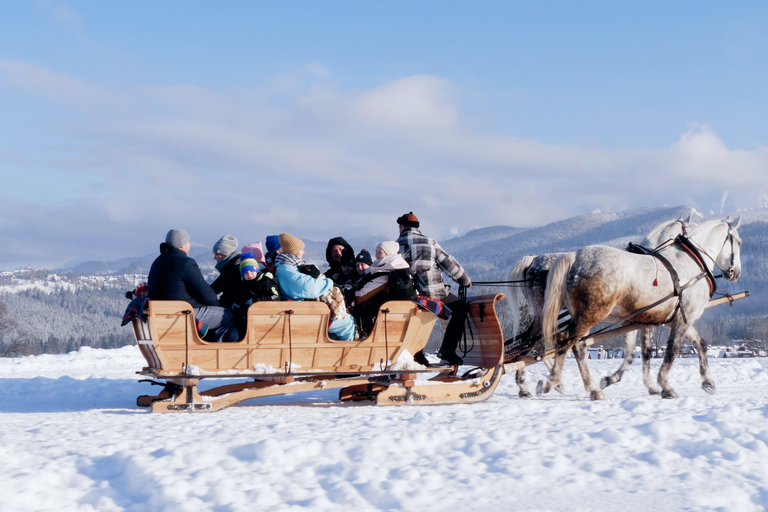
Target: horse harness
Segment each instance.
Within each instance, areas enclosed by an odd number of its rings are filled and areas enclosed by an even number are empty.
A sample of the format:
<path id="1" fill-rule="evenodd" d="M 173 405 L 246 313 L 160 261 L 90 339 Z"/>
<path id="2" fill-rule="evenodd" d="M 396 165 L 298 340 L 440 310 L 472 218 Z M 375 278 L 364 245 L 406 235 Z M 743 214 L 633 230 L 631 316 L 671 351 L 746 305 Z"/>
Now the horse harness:
<path id="1" fill-rule="evenodd" d="M 672 293 L 652 304 L 639 310 L 623 320 L 624 322 L 661 304 L 672 297 L 679 297 L 674 311 L 670 317 L 665 323 L 671 322 L 676 316 L 678 311 L 682 314 L 684 322 L 687 323 L 687 319 L 681 306 L 682 292 L 701 279 L 706 278 L 710 289 L 710 298 L 714 295 L 716 288 L 715 277 L 704 262 L 701 252 L 687 237 L 681 234 L 677 236 L 671 244 L 664 243 L 652 250 L 630 242 L 625 250 L 631 253 L 652 256 L 660 261 L 670 274 L 674 288 Z M 702 271 L 685 284 L 681 285 L 678 273 L 670 261 L 663 256 L 660 251 L 671 245 L 678 245 L 693 259 Z M 732 229 L 729 229 L 729 236 L 733 247 Z M 734 255 L 732 250 L 731 260 L 733 267 Z"/>

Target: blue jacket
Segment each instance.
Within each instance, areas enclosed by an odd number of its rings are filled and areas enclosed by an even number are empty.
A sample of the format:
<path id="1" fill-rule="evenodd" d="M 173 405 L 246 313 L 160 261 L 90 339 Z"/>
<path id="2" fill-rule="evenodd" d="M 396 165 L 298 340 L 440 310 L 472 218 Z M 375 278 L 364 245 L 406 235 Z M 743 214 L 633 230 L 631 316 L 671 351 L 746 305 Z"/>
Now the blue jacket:
<path id="1" fill-rule="evenodd" d="M 301 273 L 296 266 L 277 262 L 276 275 L 282 296 L 292 300 L 315 299 L 332 289 L 334 285 L 333 281 L 329 279 L 318 279 Z M 348 313 L 344 319 L 332 321 L 328 331 L 329 337 L 338 340 L 355 340 L 355 324 L 353 316 Z"/>
<path id="2" fill-rule="evenodd" d="M 190 258 L 182 251 L 176 248 L 169 248 L 153 262 L 148 275 L 148 298 L 158 300 L 180 300 L 189 302 L 193 308 L 205 306 L 218 306 L 219 302 L 216 294 L 209 284 L 205 281 L 199 268 L 194 259 Z"/>
<path id="3" fill-rule="evenodd" d="M 282 295 L 290 300 L 314 299 L 319 297 L 331 289 L 335 284 L 329 279 L 317 279 L 300 272 L 297 266 L 277 263 L 276 272 L 276 276 L 280 289 Z"/>

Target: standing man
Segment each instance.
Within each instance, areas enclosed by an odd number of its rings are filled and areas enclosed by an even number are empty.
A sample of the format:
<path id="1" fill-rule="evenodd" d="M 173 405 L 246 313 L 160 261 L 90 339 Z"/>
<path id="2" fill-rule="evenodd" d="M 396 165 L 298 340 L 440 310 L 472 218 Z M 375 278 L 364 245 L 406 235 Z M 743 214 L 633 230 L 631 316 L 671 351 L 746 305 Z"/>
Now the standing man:
<path id="1" fill-rule="evenodd" d="M 188 257 L 191 244 L 189 235 L 183 230 L 171 229 L 166 236 L 164 252 L 153 262 L 148 277 L 148 297 L 152 300 L 176 300 L 187 301 L 193 308 L 196 322 L 208 325 L 208 331 L 205 337 L 206 341 L 239 341 L 239 332 L 234 326 L 234 317 L 230 310 L 219 306 L 217 295 L 204 279 L 200 270 L 194 259 Z"/>
<path id="2" fill-rule="evenodd" d="M 450 292 L 450 287 L 444 282 L 442 271 L 458 284 L 467 288 L 472 287 L 471 279 L 458 261 L 442 249 L 436 241 L 423 235 L 419 230 L 419 219 L 410 211 L 397 219 L 400 235 L 397 241 L 404 259 L 410 264 L 411 274 L 418 274 L 424 282 L 423 293 L 428 297 L 442 301 L 451 309 L 452 314 L 444 335 L 443 341 L 438 353 L 439 358 L 453 365 L 460 365 L 463 361 L 455 352 L 462 335 L 467 314 L 467 307 L 465 302 Z M 417 363 L 423 364 L 427 361 L 422 351 L 413 356 Z"/>

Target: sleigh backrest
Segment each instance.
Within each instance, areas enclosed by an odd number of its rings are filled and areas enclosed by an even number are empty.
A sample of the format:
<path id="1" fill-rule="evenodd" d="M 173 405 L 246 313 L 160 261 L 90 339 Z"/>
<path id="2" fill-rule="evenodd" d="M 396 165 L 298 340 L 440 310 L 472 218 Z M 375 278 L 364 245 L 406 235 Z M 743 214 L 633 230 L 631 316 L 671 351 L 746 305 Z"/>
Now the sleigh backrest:
<path id="1" fill-rule="evenodd" d="M 270 373 L 289 372 L 355 372 L 381 369 L 396 361 L 406 349 L 412 355 L 426 345 L 435 322 L 435 316 L 409 301 L 391 301 L 382 306 L 374 329 L 366 339 L 354 341 L 330 340 L 327 333 L 330 311 L 324 303 L 312 301 L 290 301 L 258 302 L 250 306 L 247 315 L 247 331 L 242 341 L 226 343 L 207 342 L 200 338 L 195 327 L 194 312 L 188 303 L 181 301 L 154 301 L 149 302 L 147 333 L 140 333 L 145 342 L 151 341 L 151 347 L 141 350 L 152 372 L 158 375 L 182 375 L 185 366 L 194 365 L 203 372 L 216 374 L 252 372 L 256 369 Z"/>

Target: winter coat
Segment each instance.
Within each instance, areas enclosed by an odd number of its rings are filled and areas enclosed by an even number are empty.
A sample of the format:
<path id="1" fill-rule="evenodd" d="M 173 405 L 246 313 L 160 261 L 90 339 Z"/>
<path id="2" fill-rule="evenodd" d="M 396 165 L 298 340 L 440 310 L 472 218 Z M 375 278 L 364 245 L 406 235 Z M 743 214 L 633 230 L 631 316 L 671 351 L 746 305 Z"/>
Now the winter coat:
<path id="1" fill-rule="evenodd" d="M 367 302 L 374 296 L 386 290 L 388 283 L 388 276 L 390 272 L 397 270 L 410 268 L 408 264 L 402 256 L 398 254 L 386 256 L 373 262 L 373 264 L 367 269 L 365 274 L 358 283 L 358 289 L 355 293 L 355 301 L 356 305 L 361 305 Z"/>
<path id="2" fill-rule="evenodd" d="M 218 301 L 220 305 L 231 309 L 233 304 L 238 301 L 242 293 L 241 276 L 239 268 L 240 258 L 238 254 L 234 254 L 234 257 L 221 269 L 220 274 L 210 286 L 217 294 L 221 294 Z"/>
<path id="3" fill-rule="evenodd" d="M 278 261 L 276 275 L 280 290 L 281 296 L 292 300 L 315 299 L 331 291 L 334 286 L 333 280 L 327 279 L 317 279 L 308 275 L 301 273 L 296 265 L 288 264 Z M 354 318 L 348 313 L 343 319 L 332 321 L 328 331 L 329 337 L 339 340 L 354 340 L 356 332 Z"/>
<path id="4" fill-rule="evenodd" d="M 255 279 L 251 280 L 241 280 L 240 285 L 240 295 L 233 305 L 232 310 L 238 315 L 245 315 L 249 306 L 254 302 L 265 301 L 280 300 L 280 296 L 277 281 L 272 273 L 268 271 L 260 271 Z"/>
<path id="5" fill-rule="evenodd" d="M 443 250 L 441 246 L 434 240 L 421 234 L 417 228 L 408 227 L 403 231 L 397 241 L 400 245 L 403 257 L 410 265 L 412 274 L 418 274 L 424 282 L 423 294 L 431 298 L 441 300 L 448 296 L 450 289 L 443 280 L 442 271 L 459 284 L 466 287 L 471 285 L 471 280 L 466 272 L 456 259 Z"/>
<path id="6" fill-rule="evenodd" d="M 318 279 L 300 272 L 297 266 L 293 265 L 278 263 L 276 273 L 281 295 L 286 298 L 291 300 L 314 299 L 319 297 L 329 291 L 335 284 L 329 279 Z"/>
<path id="7" fill-rule="evenodd" d="M 155 300 L 175 300 L 188 301 L 193 308 L 205 306 L 218 306 L 219 302 L 215 292 L 204 279 L 200 270 L 194 259 L 190 258 L 180 249 L 170 247 L 153 262 L 148 275 L 148 298 Z"/>
<path id="8" fill-rule="evenodd" d="M 325 273 L 326 276 L 335 276 L 341 273 L 341 264 L 333 259 L 331 250 L 334 245 L 342 245 L 354 259 L 354 251 L 351 245 L 342 237 L 336 237 L 329 240 L 326 250 L 326 260 L 330 268 Z"/>

